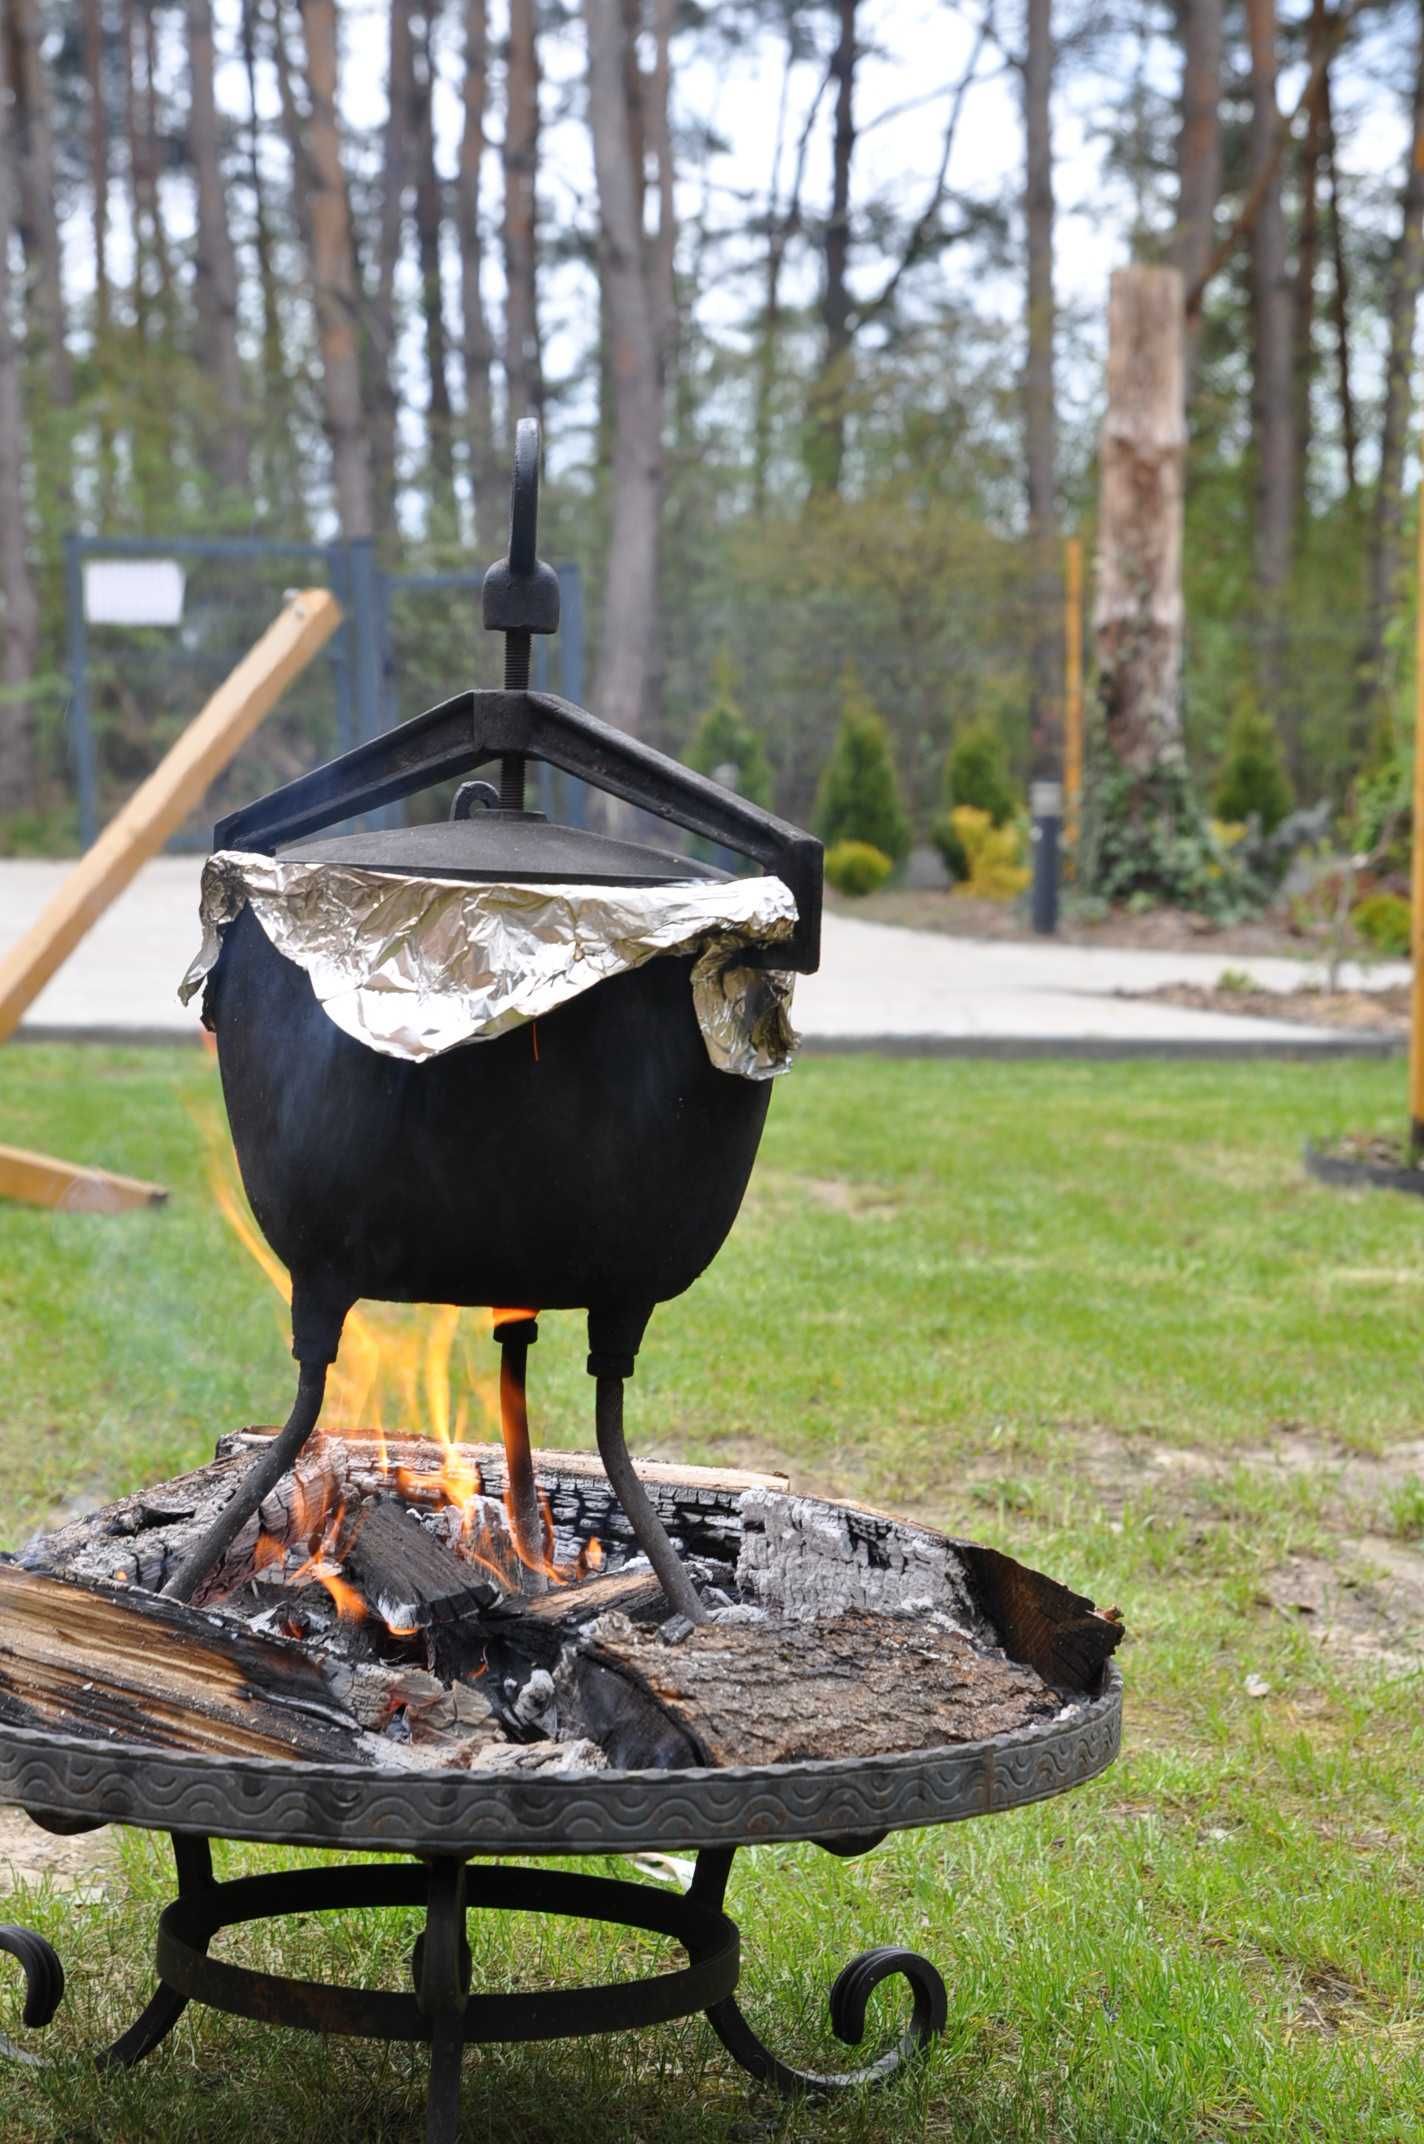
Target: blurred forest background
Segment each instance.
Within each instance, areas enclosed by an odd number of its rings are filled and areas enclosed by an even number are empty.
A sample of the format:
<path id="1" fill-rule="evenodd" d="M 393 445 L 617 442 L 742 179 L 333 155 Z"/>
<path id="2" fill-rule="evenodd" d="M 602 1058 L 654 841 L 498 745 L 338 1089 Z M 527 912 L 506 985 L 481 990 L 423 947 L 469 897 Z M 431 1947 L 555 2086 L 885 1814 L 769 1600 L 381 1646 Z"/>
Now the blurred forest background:
<path id="1" fill-rule="evenodd" d="M 842 716 L 882 718 L 899 786 L 899 844 L 935 824 L 953 739 L 992 743 L 1015 791 L 1054 758 L 1063 690 L 1065 536 L 1083 539 L 1090 610 L 1109 269 L 1135 259 L 1180 269 L 1187 312 L 1184 732 L 1191 778 L 1210 797 L 1232 724 L 1271 769 L 1272 796 L 1346 812 L 1366 786 L 1398 793 L 1412 663 L 1416 315 L 1424 269 L 1424 7 L 1408 0 L 804 0 L 3 0 L 0 172 L 0 853 L 65 849 L 77 836 L 66 740 L 64 532 L 372 538 L 382 562 L 409 571 L 482 566 L 502 550 L 512 420 L 534 410 L 546 426 L 542 552 L 584 572 L 593 705 L 656 744 L 725 767 L 797 818 L 811 813 Z M 97 635 L 94 704 L 107 809 L 149 766 L 304 568 L 195 568 L 181 631 Z M 468 594 L 406 606 L 393 628 L 393 700 L 403 714 L 494 672 Z M 313 693 L 284 718 L 278 773 L 330 749 L 329 716 Z"/>

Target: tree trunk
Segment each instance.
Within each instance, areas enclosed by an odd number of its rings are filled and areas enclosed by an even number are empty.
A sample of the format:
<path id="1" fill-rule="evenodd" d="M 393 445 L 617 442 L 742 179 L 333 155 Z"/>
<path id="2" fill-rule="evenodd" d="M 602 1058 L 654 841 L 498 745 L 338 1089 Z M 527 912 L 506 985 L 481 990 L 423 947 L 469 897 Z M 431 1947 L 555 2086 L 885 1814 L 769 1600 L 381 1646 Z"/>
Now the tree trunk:
<path id="1" fill-rule="evenodd" d="M 1254 564 L 1261 625 L 1259 672 L 1263 691 L 1271 699 L 1281 689 L 1283 662 L 1283 599 L 1291 565 L 1295 476 L 1292 290 L 1289 278 L 1282 194 L 1278 170 L 1265 186 L 1252 230 L 1253 360 L 1253 423 L 1256 493 Z M 1251 62 L 1250 170 L 1257 177 L 1273 155 L 1278 124 L 1276 0 L 1246 0 Z"/>
<path id="2" fill-rule="evenodd" d="M 309 109 L 303 143 L 310 188 L 311 267 L 322 368 L 326 427 L 331 446 L 334 488 L 341 535 L 347 538 L 369 536 L 373 530 L 371 472 L 362 393 L 357 318 L 358 295 L 348 198 L 341 159 L 337 110 L 338 56 L 335 0 L 300 0 L 306 54 Z"/>
<path id="3" fill-rule="evenodd" d="M 1315 373 L 1316 284 L 1320 249 L 1320 188 L 1325 159 L 1326 138 L 1325 117 L 1329 75 L 1322 55 L 1330 34 L 1327 0 L 1312 0 L 1307 49 L 1313 77 L 1319 62 L 1319 78 L 1308 101 L 1300 165 L 1300 216 L 1295 284 L 1294 498 L 1303 503 L 1307 497 L 1313 435 L 1313 393 Z"/>
<path id="4" fill-rule="evenodd" d="M 1173 258 L 1189 289 L 1202 276 L 1213 251 L 1222 166 L 1220 115 L 1223 39 L 1222 0 L 1180 0 L 1179 16 L 1183 49 L 1180 125 L 1177 150 L 1178 212 Z M 1202 324 L 1199 312 L 1187 322 L 1185 357 L 1185 391 L 1191 398 L 1199 356 Z"/>
<path id="5" fill-rule="evenodd" d="M 544 394 L 537 310 L 537 181 L 540 78 L 536 31 L 535 0 L 510 0 L 504 164 L 505 201 L 504 234 L 506 285 L 505 367 L 507 384 L 507 421 L 510 431 L 521 416 L 543 416 Z"/>
<path id="6" fill-rule="evenodd" d="M 810 392 L 806 425 L 806 465 L 813 493 L 838 495 L 842 483 L 852 365 L 853 312 L 849 284 L 851 172 L 856 138 L 854 110 L 858 0 L 838 0 L 839 38 L 830 69 L 836 92 L 832 160 L 832 198 L 824 235 L 821 303 L 822 349 L 817 375 Z"/>
<path id="7" fill-rule="evenodd" d="M 1401 199 L 1400 225 L 1391 260 L 1388 301 L 1389 336 L 1379 469 L 1370 539 L 1368 674 L 1374 698 L 1382 698 L 1387 690 L 1387 629 L 1407 594 L 1404 542 L 1404 468 L 1414 405 L 1413 379 L 1418 303 L 1424 280 L 1424 10 L 1422 6 L 1409 153 Z"/>
<path id="8" fill-rule="evenodd" d="M 1136 266 L 1114 272 L 1110 287 L 1107 409 L 1101 443 L 1098 579 L 1094 624 L 1101 701 L 1108 745 L 1117 762 L 1141 776 L 1181 754 L 1180 685 L 1183 625 L 1182 566 L 1183 478 L 1185 457 L 1183 277 L 1175 268 Z"/>
<path id="9" fill-rule="evenodd" d="M 491 383 L 493 349 L 482 289 L 483 249 L 481 198 L 488 74 L 488 33 L 487 0 L 465 0 L 464 119 L 456 196 L 456 222 L 459 240 L 466 444 L 474 509 L 476 554 L 484 561 L 496 557 L 502 548 L 501 511 L 503 504 L 495 451 Z"/>
<path id="10" fill-rule="evenodd" d="M 1358 431 L 1352 387 L 1349 328 L 1350 308 L 1349 281 L 1344 245 L 1329 74 L 1323 81 L 1323 115 L 1326 165 L 1330 194 L 1330 225 L 1332 264 L 1332 317 L 1334 329 L 1342 440 L 1348 498 L 1353 508 L 1357 500 L 1357 459 Z"/>
<path id="11" fill-rule="evenodd" d="M 658 305 L 646 256 L 642 217 L 643 175 L 636 159 L 625 68 L 627 38 L 619 0 L 584 0 L 589 52 L 589 113 L 601 216 L 601 268 L 613 388 L 612 510 L 595 708 L 603 718 L 637 735 L 643 727 L 655 637 L 663 470 L 663 377 L 657 330 Z"/>
<path id="12" fill-rule="evenodd" d="M 101 529 L 112 525 L 117 477 L 113 426 L 107 390 L 107 350 L 112 321 L 112 300 L 108 255 L 109 209 L 109 132 L 104 80 L 104 34 L 102 0 L 83 0 L 82 49 L 88 123 L 88 162 L 95 294 L 94 307 L 94 346 L 102 381 L 98 410 L 98 518 Z"/>
<path id="13" fill-rule="evenodd" d="M 104 86 L 102 0 L 83 0 L 83 61 L 89 129 L 89 166 L 91 221 L 95 283 L 95 339 L 102 344 L 111 323 L 111 300 L 108 263 L 109 175 L 108 123 Z"/>
<path id="14" fill-rule="evenodd" d="M 252 481 L 243 376 L 237 338 L 238 300 L 237 266 L 227 214 L 226 192 L 219 151 L 219 125 L 214 86 L 214 50 L 211 0 L 187 0 L 187 28 L 190 87 L 189 138 L 197 189 L 196 302 L 199 358 L 214 391 L 220 419 L 212 445 L 212 465 L 224 489 L 246 491 Z"/>
<path id="15" fill-rule="evenodd" d="M 411 130 L 415 104 L 411 0 L 390 0 L 387 75 L 387 114 L 384 131 L 374 298 L 368 312 L 371 334 L 371 453 L 373 493 L 377 518 L 383 528 L 393 522 L 398 481 L 397 450 L 399 393 L 397 384 L 398 330 L 395 289 L 404 233 L 406 193 L 411 173 Z"/>
<path id="16" fill-rule="evenodd" d="M 157 302 L 164 336 L 171 336 L 175 325 L 170 255 L 159 187 L 161 163 L 155 81 L 155 40 L 151 9 L 144 0 L 124 0 L 125 74 L 125 115 L 130 171 L 133 235 L 133 271 L 132 302 L 135 325 L 141 338 L 147 339 L 150 327 L 150 300 Z"/>
<path id="17" fill-rule="evenodd" d="M 11 142 L 8 129 L 0 128 L 0 597 L 4 611 L 0 637 L 0 815 L 28 808 L 34 803 L 35 773 L 34 712 L 25 691 L 35 672 L 39 639 L 39 612 L 27 556 L 23 458 L 26 438 L 21 381 L 22 356 L 13 333 L 13 304 L 10 277 L 10 245 L 15 213 Z"/>
<path id="18" fill-rule="evenodd" d="M 427 0 L 414 84 L 417 99 L 415 133 L 415 215 L 428 388 L 427 411 L 427 443 L 430 471 L 431 524 L 453 540 L 458 531 L 454 470 L 454 450 L 441 265 L 441 249 L 445 210 L 444 193 L 435 162 L 433 104 L 436 75 L 433 36 L 439 0 Z"/>
<path id="19" fill-rule="evenodd" d="M 299 102 L 287 38 L 286 0 L 272 0 L 273 49 L 278 84 L 282 129 L 288 153 L 291 188 L 291 216 L 306 255 L 310 258 L 312 242 L 311 201 L 312 186 L 305 137 L 305 117 Z"/>
<path id="20" fill-rule="evenodd" d="M 26 307 L 34 322 L 33 342 L 44 355 L 48 396 L 51 402 L 67 406 L 72 400 L 72 372 L 67 340 L 61 244 L 56 201 L 56 173 L 52 102 L 41 49 L 42 23 L 38 0 L 6 0 L 4 66 L 11 96 L 17 152 L 15 225 L 20 236 L 32 300 Z"/>
<path id="21" fill-rule="evenodd" d="M 261 0 L 242 0 L 240 32 L 248 95 L 248 182 L 252 205 L 252 230 L 262 314 L 261 369 L 262 384 L 260 438 L 264 498 L 285 531 L 295 537 L 305 534 L 308 526 L 301 477 L 301 455 L 293 424 L 292 387 L 287 368 L 282 295 L 279 287 L 271 218 L 261 162 L 261 138 L 257 78 Z"/>
<path id="22" fill-rule="evenodd" d="M 1023 391 L 1033 615 L 1031 622 L 1032 757 L 1035 774 L 1052 777 L 1058 773 L 1061 756 L 1062 655 L 1061 551 L 1057 510 L 1057 419 L 1054 367 L 1055 311 L 1053 260 L 1055 214 L 1051 110 L 1055 57 L 1051 0 L 1029 0 L 1025 72 L 1025 199 L 1027 242 L 1027 353 Z"/>

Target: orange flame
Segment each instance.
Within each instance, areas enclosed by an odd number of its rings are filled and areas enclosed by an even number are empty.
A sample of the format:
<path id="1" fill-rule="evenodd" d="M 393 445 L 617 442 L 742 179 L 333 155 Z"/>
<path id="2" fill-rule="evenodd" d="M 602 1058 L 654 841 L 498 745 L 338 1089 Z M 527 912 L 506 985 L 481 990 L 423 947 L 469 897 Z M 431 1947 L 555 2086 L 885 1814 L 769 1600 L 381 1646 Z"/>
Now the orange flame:
<path id="1" fill-rule="evenodd" d="M 472 1395 L 490 1441 L 501 1432 L 498 1371 L 481 1371 L 471 1358 L 471 1332 L 458 1306 L 379 1305 L 355 1307 L 346 1318 L 339 1357 L 329 1373 L 323 1419 L 341 1435 L 371 1439 L 373 1472 L 388 1479 L 398 1495 L 425 1508 L 452 1508 L 459 1516 L 457 1551 L 507 1591 L 518 1592 L 521 1552 L 510 1523 L 493 1523 L 479 1467 L 468 1447 Z M 214 1110 L 195 1116 L 207 1151 L 209 1180 L 216 1205 L 235 1236 L 285 1305 L 291 1305 L 291 1278 L 260 1233 L 241 1188 L 230 1144 Z M 299 1474 L 293 1492 L 291 1542 L 306 1547 L 309 1558 L 289 1582 L 316 1580 L 328 1588 L 342 1616 L 369 1612 L 358 1591 L 341 1577 L 336 1547 L 345 1509 L 329 1509 L 320 1489 Z M 573 1565 L 555 1562 L 552 1513 L 542 1493 L 543 1543 L 524 1559 L 554 1584 L 566 1584 L 602 1567 L 605 1554 L 596 1539 L 584 1545 Z M 388 1437 L 412 1432 L 417 1423 L 439 1449 L 439 1465 L 415 1467 L 392 1458 Z M 262 1534 L 253 1562 L 264 1569 L 282 1558 L 286 1543 Z M 537 1315 L 536 1311 L 504 1308 L 492 1314 L 495 1323 Z"/>

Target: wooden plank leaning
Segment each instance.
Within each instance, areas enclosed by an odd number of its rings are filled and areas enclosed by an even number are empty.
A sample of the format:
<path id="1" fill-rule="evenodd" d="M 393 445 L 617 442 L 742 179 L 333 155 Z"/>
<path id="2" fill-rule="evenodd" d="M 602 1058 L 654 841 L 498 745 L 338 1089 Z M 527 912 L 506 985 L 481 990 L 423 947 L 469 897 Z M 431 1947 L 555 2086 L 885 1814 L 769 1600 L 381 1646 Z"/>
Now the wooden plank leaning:
<path id="1" fill-rule="evenodd" d="M 0 1043 L 13 1034 L 27 1009 L 94 924 L 201 800 L 208 787 L 260 724 L 289 684 L 326 644 L 341 622 L 341 608 L 329 590 L 311 589 L 296 593 L 70 873 L 32 926 L 0 960 Z M 162 1188 L 0 1145 L 0 1195 L 73 1210 L 108 1211 L 162 1199 Z"/>

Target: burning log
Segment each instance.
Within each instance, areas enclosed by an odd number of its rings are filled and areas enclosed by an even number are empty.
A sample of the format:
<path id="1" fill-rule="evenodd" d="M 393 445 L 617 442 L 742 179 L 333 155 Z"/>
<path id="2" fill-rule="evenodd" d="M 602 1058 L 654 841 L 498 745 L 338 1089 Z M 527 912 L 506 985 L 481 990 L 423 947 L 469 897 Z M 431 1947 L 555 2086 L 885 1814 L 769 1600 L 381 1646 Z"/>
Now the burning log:
<path id="1" fill-rule="evenodd" d="M 350 1763 L 366 1756 L 368 1746 L 355 1720 L 337 1699 L 318 1660 L 300 1648 L 142 1592 L 83 1586 L 0 1562 L 0 1718 L 22 1726 L 52 1725 L 67 1731 L 185 1750 Z"/>
<path id="2" fill-rule="evenodd" d="M 420 1520 L 389 1495 L 369 1499 L 359 1507 L 340 1546 L 340 1559 L 346 1576 L 358 1587 L 368 1607 L 395 1635 L 412 1635 L 439 1623 L 454 1623 L 487 1607 L 498 1597 L 499 1588 L 477 1578 L 470 1564 L 444 1545 Z"/>

